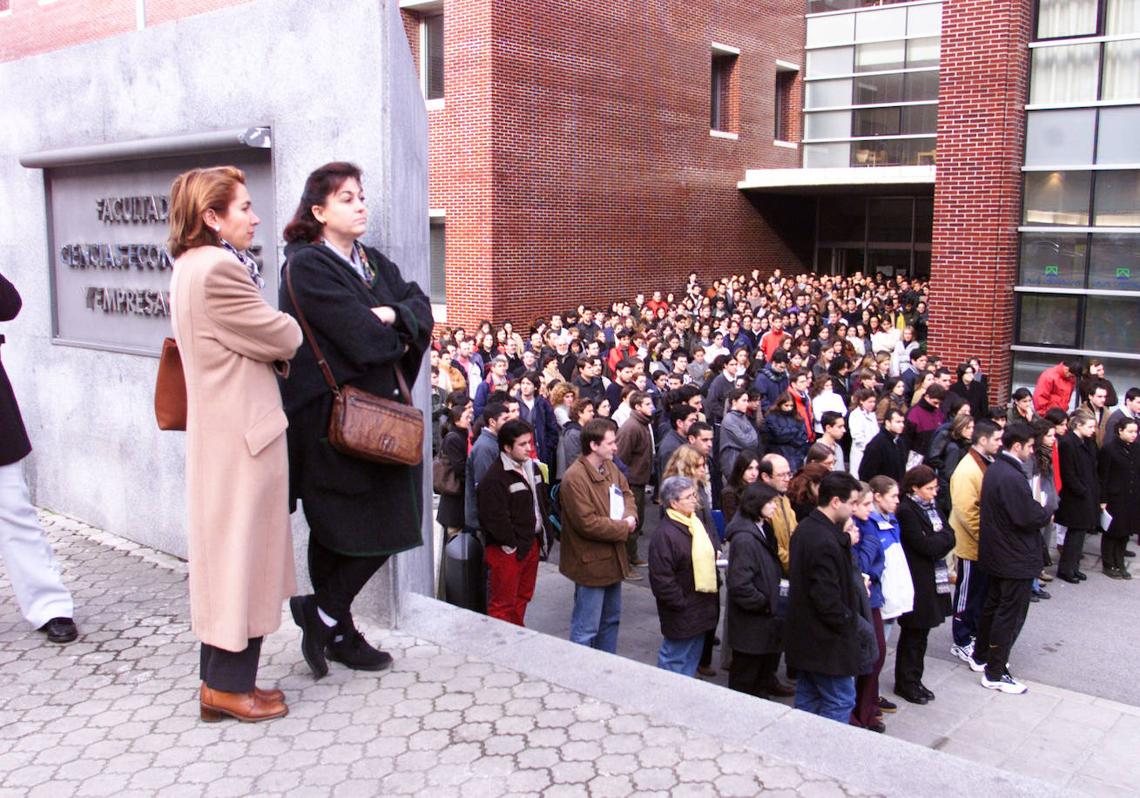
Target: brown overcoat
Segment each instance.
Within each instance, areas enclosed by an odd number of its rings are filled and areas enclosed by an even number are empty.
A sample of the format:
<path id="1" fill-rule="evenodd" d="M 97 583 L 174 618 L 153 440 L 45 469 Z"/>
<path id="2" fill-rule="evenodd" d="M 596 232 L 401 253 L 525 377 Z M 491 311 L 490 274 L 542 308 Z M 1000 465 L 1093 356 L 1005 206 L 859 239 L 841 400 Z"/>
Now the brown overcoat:
<path id="1" fill-rule="evenodd" d="M 191 624 L 196 636 L 205 643 L 231 651 L 243 651 L 250 638 L 263 636 L 279 628 L 282 602 L 296 591 L 288 503 L 287 423 L 277 382 L 275 362 L 291 359 L 303 340 L 300 328 L 291 317 L 268 306 L 244 266 L 222 248 L 200 247 L 187 251 L 175 261 L 171 290 L 172 321 L 185 372 L 188 404 L 186 451 L 187 514 Z"/>
<path id="2" fill-rule="evenodd" d="M 637 517 L 634 496 L 624 476 L 612 461 L 604 463 L 601 473 L 582 455 L 564 474 L 560 490 L 562 524 L 560 562 L 560 572 L 577 584 L 589 587 L 605 587 L 619 582 L 631 572 L 625 544 L 630 531 L 625 521 L 610 519 L 610 489 L 616 486 L 622 495 L 624 506 L 623 518 L 628 516 Z"/>

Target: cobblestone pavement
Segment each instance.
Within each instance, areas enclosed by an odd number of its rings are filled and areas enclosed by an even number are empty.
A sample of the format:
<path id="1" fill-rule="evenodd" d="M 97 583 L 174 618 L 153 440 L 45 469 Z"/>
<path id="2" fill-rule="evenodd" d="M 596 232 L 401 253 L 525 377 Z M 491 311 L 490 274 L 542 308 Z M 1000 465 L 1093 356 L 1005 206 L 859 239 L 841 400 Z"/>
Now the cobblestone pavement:
<path id="1" fill-rule="evenodd" d="M 188 627 L 185 564 L 58 515 L 43 513 L 42 518 L 76 598 L 81 640 L 66 646 L 51 646 L 19 617 L 5 571 L 0 570 L 0 796 L 102 796 L 391 795 L 698 796 L 837 796 L 866 794 L 781 761 L 519 673 L 403 634 L 367 627 L 363 630 L 396 657 L 393 669 L 380 675 L 350 672 L 334 664 L 329 677 L 314 683 L 299 655 L 299 636 L 291 621 L 265 640 L 259 683 L 283 688 L 290 704 L 289 717 L 261 724 L 200 723 L 197 711 L 197 644 Z"/>

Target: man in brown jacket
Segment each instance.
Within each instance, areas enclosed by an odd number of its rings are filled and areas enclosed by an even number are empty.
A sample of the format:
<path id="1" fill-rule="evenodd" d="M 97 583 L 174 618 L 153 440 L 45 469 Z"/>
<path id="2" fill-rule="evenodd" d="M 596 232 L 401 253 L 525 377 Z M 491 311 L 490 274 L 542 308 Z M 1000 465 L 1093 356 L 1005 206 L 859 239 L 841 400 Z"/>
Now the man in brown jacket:
<path id="1" fill-rule="evenodd" d="M 571 641 L 616 654 L 618 628 L 621 612 L 621 588 L 623 579 L 630 571 L 625 543 L 637 524 L 634 496 L 626 480 L 613 462 L 617 447 L 616 425 L 609 419 L 599 418 L 586 423 L 581 432 L 582 456 L 565 471 L 559 494 L 562 521 L 560 571 L 576 584 L 570 631 Z"/>
<path id="2" fill-rule="evenodd" d="M 617 456 L 628 468 L 628 480 L 635 499 L 637 518 L 637 525 L 626 540 L 627 557 L 632 566 L 642 566 L 648 563 L 638 555 L 638 542 L 645 516 L 645 488 L 652 478 L 655 445 L 651 425 L 654 408 L 653 401 L 649 394 L 635 391 L 630 397 L 629 404 L 632 409 L 630 416 L 617 432 Z M 642 580 L 642 575 L 631 571 L 628 578 L 632 580 Z"/>

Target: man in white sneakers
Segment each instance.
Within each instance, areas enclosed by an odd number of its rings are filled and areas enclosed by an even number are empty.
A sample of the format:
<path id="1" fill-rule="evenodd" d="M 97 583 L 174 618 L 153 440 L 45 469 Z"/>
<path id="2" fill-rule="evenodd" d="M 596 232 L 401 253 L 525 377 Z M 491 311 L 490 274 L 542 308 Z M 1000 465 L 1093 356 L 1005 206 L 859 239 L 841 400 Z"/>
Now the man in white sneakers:
<path id="1" fill-rule="evenodd" d="M 1044 565 L 1040 530 L 1051 520 L 1041 501 L 1034 497 L 1022 467 L 1033 455 L 1035 435 L 1027 424 L 1017 422 L 1007 426 L 1002 435 L 1002 449 L 985 472 L 982 482 L 980 517 L 979 566 L 986 572 L 989 581 L 970 666 L 975 672 L 983 672 L 980 683 L 987 688 L 1013 694 L 1024 693 L 1027 688 L 1012 677 L 1007 669 L 1010 652 L 1027 616 L 1033 581 Z"/>

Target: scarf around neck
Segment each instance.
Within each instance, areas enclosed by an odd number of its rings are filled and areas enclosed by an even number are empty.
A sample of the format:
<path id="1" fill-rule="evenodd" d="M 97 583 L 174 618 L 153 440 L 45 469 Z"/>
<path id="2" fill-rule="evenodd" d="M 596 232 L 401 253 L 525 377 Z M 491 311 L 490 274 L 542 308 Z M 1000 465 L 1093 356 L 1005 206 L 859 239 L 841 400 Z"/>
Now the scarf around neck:
<path id="1" fill-rule="evenodd" d="M 666 510 L 666 515 L 671 519 L 687 529 L 692 539 L 691 550 L 695 591 L 703 593 L 717 593 L 716 561 L 715 550 L 702 523 L 696 514 L 686 516 L 671 508 Z"/>
<path id="2" fill-rule="evenodd" d="M 224 239 L 219 239 L 221 247 L 233 255 L 246 268 L 253 283 L 259 290 L 265 288 L 265 283 L 260 273 L 260 268 L 256 260 L 246 252 L 240 251 Z"/>

